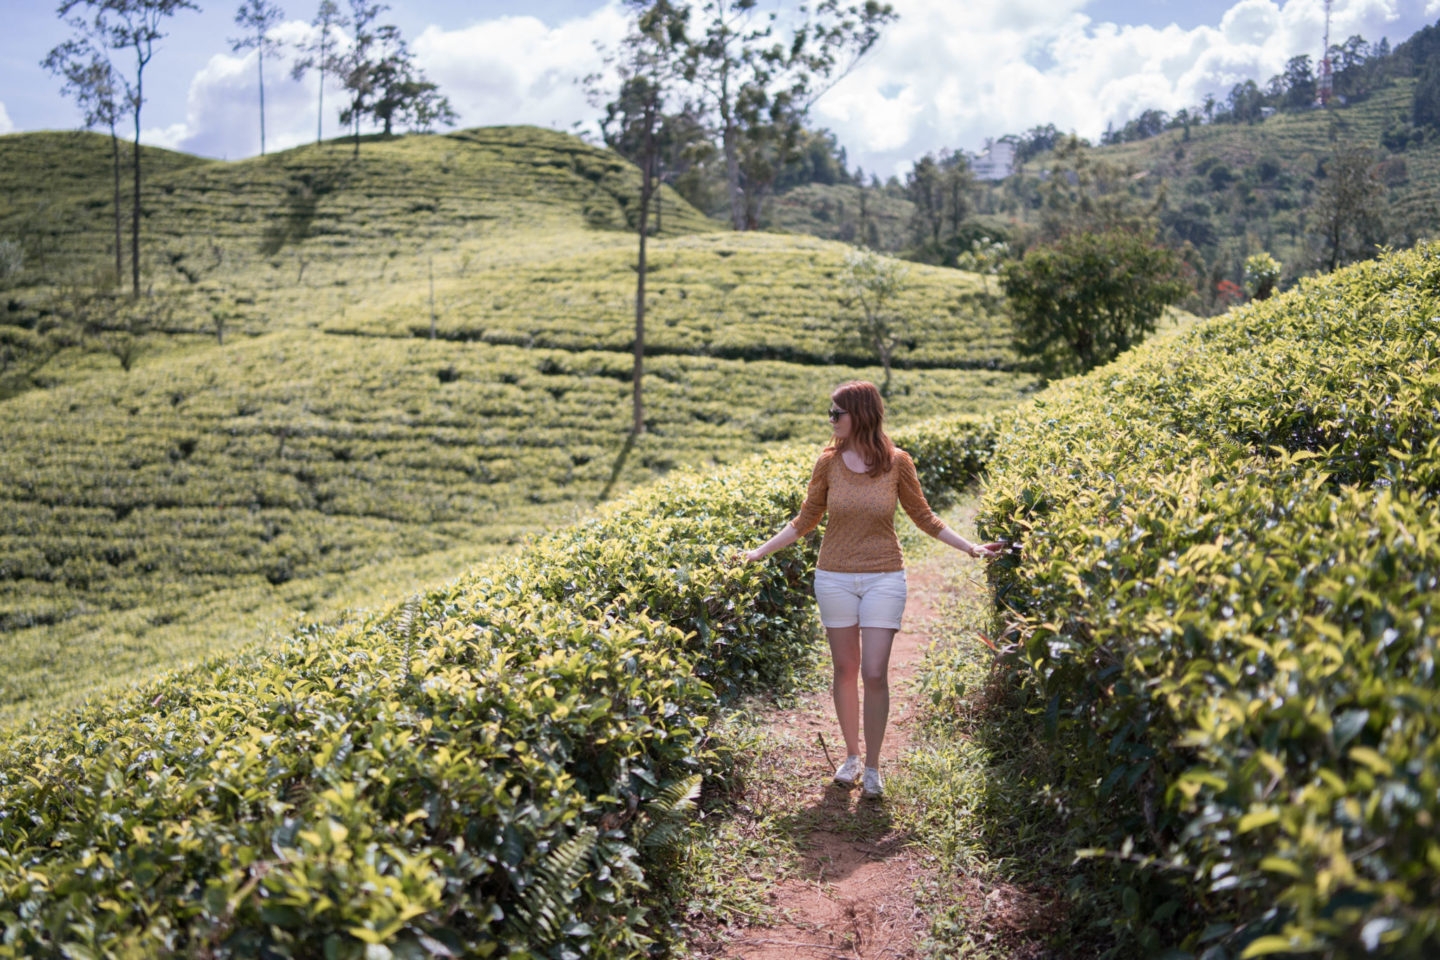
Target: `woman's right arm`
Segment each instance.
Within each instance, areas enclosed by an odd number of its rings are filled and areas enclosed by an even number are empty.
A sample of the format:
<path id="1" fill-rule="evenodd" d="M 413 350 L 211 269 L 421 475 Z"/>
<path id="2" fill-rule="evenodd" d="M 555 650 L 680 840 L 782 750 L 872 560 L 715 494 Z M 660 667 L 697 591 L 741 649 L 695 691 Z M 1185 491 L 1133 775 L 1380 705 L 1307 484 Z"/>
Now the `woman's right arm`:
<path id="1" fill-rule="evenodd" d="M 827 451 L 817 460 L 800 513 L 777 534 L 760 547 L 746 552 L 745 557 L 749 562 L 757 561 L 772 553 L 792 545 L 802 536 L 815 529 L 825 514 L 828 496 L 828 484 L 831 453 Z"/>
<path id="2" fill-rule="evenodd" d="M 787 524 L 783 529 L 768 541 L 759 547 L 745 553 L 746 560 L 752 562 L 758 561 L 770 554 L 785 548 L 793 544 L 798 540 L 800 535 L 794 526 Z"/>

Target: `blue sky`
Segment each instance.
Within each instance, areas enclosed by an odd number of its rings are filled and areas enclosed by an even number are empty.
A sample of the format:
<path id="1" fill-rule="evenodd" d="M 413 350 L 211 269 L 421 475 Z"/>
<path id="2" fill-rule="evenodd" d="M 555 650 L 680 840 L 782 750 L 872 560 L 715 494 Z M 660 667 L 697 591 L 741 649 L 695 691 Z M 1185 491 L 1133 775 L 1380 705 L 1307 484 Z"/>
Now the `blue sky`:
<path id="1" fill-rule="evenodd" d="M 979 148 L 986 139 L 1047 122 L 1091 137 L 1151 106 L 1173 111 L 1250 75 L 1264 80 L 1296 53 L 1319 55 L 1323 0 L 891 0 L 902 16 L 870 57 L 816 106 L 813 121 L 834 130 L 853 161 L 884 174 L 902 171 L 916 155 L 944 147 Z M 465 125 L 526 122 L 569 129 L 594 117 L 574 79 L 595 66 L 594 42 L 615 41 L 624 27 L 618 4 L 578 0 L 533 0 L 523 3 L 412 0 L 394 3 L 386 19 L 401 27 L 425 68 L 451 97 Z M 258 152 L 254 56 L 230 53 L 234 0 L 219 5 L 200 0 L 205 12 L 179 14 L 147 75 L 144 140 L 211 156 L 235 158 Z M 78 113 L 58 93 L 59 84 L 37 65 L 48 49 L 67 35 L 50 2 L 23 0 L 7 12 L 7 30 L 0 37 L 0 131 L 74 128 Z M 1358 32 L 1372 41 L 1388 35 L 1393 43 L 1440 19 L 1440 0 L 1335 0 L 1332 41 Z M 315 130 L 314 80 L 295 84 L 276 62 L 267 67 L 267 126 L 271 148 L 304 142 Z M 304 36 L 316 1 L 282 2 L 291 18 L 276 32 L 292 40 Z M 785 0 L 761 0 L 766 9 L 787 7 Z M 333 113 L 325 118 L 327 132 L 336 130 Z"/>

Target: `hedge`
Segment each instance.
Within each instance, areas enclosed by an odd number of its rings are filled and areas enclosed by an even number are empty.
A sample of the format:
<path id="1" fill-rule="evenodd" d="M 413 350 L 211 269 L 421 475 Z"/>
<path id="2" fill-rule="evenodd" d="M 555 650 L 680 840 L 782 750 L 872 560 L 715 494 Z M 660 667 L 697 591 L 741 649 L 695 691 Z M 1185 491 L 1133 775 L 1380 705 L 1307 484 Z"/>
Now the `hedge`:
<path id="1" fill-rule="evenodd" d="M 1000 428 L 980 520 L 983 534 L 1020 540 L 1022 552 L 990 567 L 999 613 L 1067 770 L 1063 796 L 1095 841 L 1086 856 L 1109 858 L 1126 887 L 1115 925 L 1126 951 L 1217 959 L 1275 954 L 1433 956 L 1440 947 L 1440 698 L 1435 679 L 1440 562 L 1440 247 L 1424 246 L 1303 283 L 1297 291 L 1207 322 L 1041 395 Z"/>
<path id="2" fill-rule="evenodd" d="M 483 567 L 396 607 L 293 636 L 281 645 L 161 678 L 122 701 L 101 702 L 59 723 L 9 735 L 0 748 L 0 956 L 133 957 L 173 953 L 214 957 L 614 957 L 644 954 L 655 934 L 646 878 L 706 772 L 720 768 L 724 749 L 707 738 L 707 715 L 720 699 L 783 682 L 815 635 L 805 577 L 814 563 L 814 538 L 763 565 L 737 565 L 734 548 L 763 539 L 798 508 L 815 450 L 794 448 L 734 468 L 667 480 L 528 547 L 520 557 Z M 988 421 L 961 418 L 900 432 L 931 486 L 966 482 L 988 446 Z"/>

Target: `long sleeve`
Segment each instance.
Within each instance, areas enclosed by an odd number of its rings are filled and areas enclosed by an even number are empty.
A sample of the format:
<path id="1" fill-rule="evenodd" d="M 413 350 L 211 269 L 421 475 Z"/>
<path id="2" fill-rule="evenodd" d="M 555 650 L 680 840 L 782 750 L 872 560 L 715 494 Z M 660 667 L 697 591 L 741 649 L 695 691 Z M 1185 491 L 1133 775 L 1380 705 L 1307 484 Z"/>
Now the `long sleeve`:
<path id="1" fill-rule="evenodd" d="M 802 537 L 816 528 L 826 512 L 828 499 L 830 467 L 833 455 L 828 451 L 821 454 L 814 468 L 801 511 L 790 523 Z"/>
<path id="2" fill-rule="evenodd" d="M 936 537 L 947 526 L 930 508 L 921 488 L 913 461 L 907 453 L 897 450 L 895 454 L 897 473 L 897 495 L 904 510 L 919 529 L 931 537 Z"/>

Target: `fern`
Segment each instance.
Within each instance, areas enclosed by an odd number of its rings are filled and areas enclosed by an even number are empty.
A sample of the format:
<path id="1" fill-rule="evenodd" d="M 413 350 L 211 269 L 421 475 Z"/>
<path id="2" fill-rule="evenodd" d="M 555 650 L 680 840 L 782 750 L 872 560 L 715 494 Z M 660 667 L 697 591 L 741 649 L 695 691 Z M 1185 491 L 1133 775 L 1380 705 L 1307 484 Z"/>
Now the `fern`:
<path id="1" fill-rule="evenodd" d="M 416 640 L 419 631 L 418 606 L 418 599 L 413 598 L 404 604 L 396 618 L 395 624 L 396 632 L 405 639 L 404 653 L 405 659 L 405 679 L 407 683 L 412 679 L 412 665 Z"/>
<path id="2" fill-rule="evenodd" d="M 569 895 L 574 891 L 585 871 L 585 862 L 594 849 L 598 835 L 595 827 L 586 827 L 551 851 L 537 867 L 533 878 L 521 895 L 516 914 L 518 922 L 533 944 L 553 941 L 563 928 L 561 917 L 567 911 Z"/>
<path id="3" fill-rule="evenodd" d="M 645 803 L 646 822 L 636 830 L 638 844 L 645 850 L 660 849 L 670 844 L 683 827 L 701 792 L 702 777 L 698 774 L 672 783 L 653 799 Z"/>

